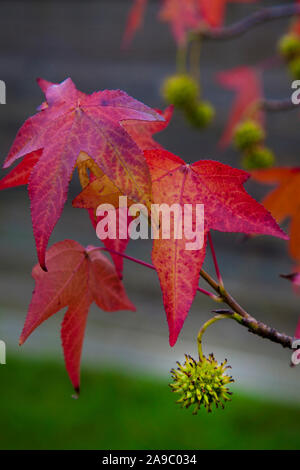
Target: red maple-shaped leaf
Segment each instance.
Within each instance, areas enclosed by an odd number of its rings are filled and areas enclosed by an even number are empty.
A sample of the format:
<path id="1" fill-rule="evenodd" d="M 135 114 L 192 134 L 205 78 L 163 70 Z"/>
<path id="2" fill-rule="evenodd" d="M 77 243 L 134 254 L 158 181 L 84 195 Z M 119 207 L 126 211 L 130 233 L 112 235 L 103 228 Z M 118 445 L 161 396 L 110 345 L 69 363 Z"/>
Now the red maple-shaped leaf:
<path id="1" fill-rule="evenodd" d="M 164 0 L 159 16 L 160 20 L 164 21 L 169 23 L 174 37 L 178 44 L 181 45 L 185 43 L 188 32 L 197 28 L 201 25 L 202 17 L 199 7 L 199 0 Z"/>
<path id="2" fill-rule="evenodd" d="M 159 19 L 170 24 L 171 30 L 176 42 L 180 45 L 185 43 L 188 32 L 196 29 L 202 26 L 206 26 L 214 28 L 223 26 L 226 7 L 228 3 L 252 3 L 259 0 L 161 0 L 161 6 L 159 14 Z M 147 0 L 133 0 L 133 4 L 129 13 L 123 38 L 123 46 L 128 46 L 136 32 L 142 25 L 146 7 Z"/>
<path id="3" fill-rule="evenodd" d="M 109 312 L 120 310 L 135 310 L 134 306 L 127 297 L 123 286 L 111 262 L 98 250 L 92 246 L 85 248 L 73 240 L 65 240 L 54 245 L 48 250 L 46 257 L 48 272 L 44 272 L 38 264 L 33 269 L 32 274 L 36 284 L 20 340 L 20 344 L 24 343 L 30 334 L 43 322 L 63 308 L 68 307 L 63 320 L 61 331 L 62 343 L 67 371 L 75 389 L 79 392 L 80 378 L 80 362 L 86 324 L 90 305 L 94 302 L 103 310 Z"/>
<path id="4" fill-rule="evenodd" d="M 118 188 L 114 185 L 108 177 L 97 168 L 96 169 L 91 166 L 89 175 L 85 174 L 82 183 L 84 188 L 81 192 L 72 202 L 73 207 L 88 209 L 89 217 L 96 232 L 97 226 L 100 221 L 104 219 L 105 215 L 97 215 L 97 208 L 102 204 L 109 204 L 116 209 L 116 237 L 113 239 L 109 237 L 101 240 L 107 249 L 116 251 L 121 254 L 125 252 L 129 242 L 128 227 L 133 219 L 128 213 L 128 208 L 134 202 L 128 199 L 126 207 L 119 208 L 120 198 L 122 194 Z M 123 258 L 110 252 L 120 279 L 122 279 L 123 273 Z M 82 162 L 84 166 L 87 161 L 86 157 L 82 155 Z M 93 172 L 93 169 L 97 173 L 97 177 Z"/>
<path id="5" fill-rule="evenodd" d="M 131 8 L 128 16 L 124 34 L 123 39 L 123 47 L 128 47 L 132 40 L 136 32 L 142 25 L 146 7 L 148 0 L 133 0 L 133 4 Z"/>
<path id="6" fill-rule="evenodd" d="M 19 186 L 28 184 L 31 172 L 36 164 L 40 158 L 42 154 L 42 150 L 38 150 L 30 153 L 25 156 L 21 162 L 8 173 L 5 177 L 0 180 L 0 190 Z"/>
<path id="7" fill-rule="evenodd" d="M 272 214 L 279 223 L 288 218 L 291 220 L 289 232 L 290 236 L 289 247 L 289 251 L 292 258 L 300 265 L 300 167 L 288 168 L 290 167 L 279 167 L 267 169 L 257 170 L 252 172 L 252 177 L 257 181 L 262 183 L 276 185 L 276 188 L 269 193 L 262 202 L 262 203 Z"/>
<path id="8" fill-rule="evenodd" d="M 163 117 L 151 109 L 119 90 L 98 92 L 88 95 L 78 91 L 70 78 L 59 84 L 53 84 L 40 80 L 41 87 L 45 91 L 47 103 L 42 106 L 42 110 L 27 120 L 19 131 L 4 164 L 5 169 L 16 160 L 42 148 L 42 154 L 31 171 L 28 187 L 31 204 L 31 212 L 38 257 L 41 266 L 45 269 L 45 252 L 50 235 L 61 214 L 67 196 L 68 186 L 80 151 L 87 153 L 123 193 L 138 201 L 145 202 L 150 200 L 151 186 L 148 169 L 143 154 L 120 123 L 125 120 L 163 121 Z"/>
<path id="9" fill-rule="evenodd" d="M 125 252 L 129 242 L 128 227 L 133 219 L 128 212 L 128 208 L 126 207 L 119 208 L 119 197 L 123 195 L 120 192 L 108 179 L 105 174 L 102 178 L 96 178 L 91 175 L 90 182 L 83 190 L 72 202 L 73 207 L 87 209 L 89 214 L 90 220 L 96 232 L 98 223 L 105 217 L 105 215 L 101 216 L 97 215 L 97 208 L 102 204 L 110 204 L 116 208 L 115 217 L 116 215 L 116 238 L 113 239 L 109 237 L 101 240 L 107 249 L 116 251 L 121 254 Z M 114 253 L 110 253 L 120 279 L 123 277 L 123 260 L 122 256 L 116 255 Z M 133 201 L 128 200 L 128 206 L 129 208 Z"/>
<path id="10" fill-rule="evenodd" d="M 108 251 L 114 263 L 117 272 L 120 279 L 123 280 L 123 272 L 124 258 L 119 255 L 125 253 L 127 247 L 130 240 L 128 230 L 130 224 L 134 219 L 129 213 L 127 208 L 123 207 L 124 208 L 116 208 L 116 238 L 114 239 L 108 237 L 103 240 L 101 240 L 106 248 L 111 251 Z M 89 212 L 90 218 L 95 230 L 97 230 L 97 224 L 106 216 L 97 216 L 94 209 L 90 209 Z M 122 233 L 122 237 L 120 237 L 119 233 Z M 119 254 L 115 254 L 113 251 L 117 252 Z"/>
<path id="11" fill-rule="evenodd" d="M 220 84 L 227 89 L 235 91 L 236 96 L 227 124 L 220 141 L 219 145 L 224 148 L 231 142 L 236 125 L 243 119 L 248 117 L 258 121 L 262 126 L 264 123 L 264 115 L 261 109 L 256 107 L 263 95 L 261 81 L 259 73 L 256 68 L 246 67 L 239 67 L 228 71 L 219 73 L 217 79 Z"/>
<path id="12" fill-rule="evenodd" d="M 126 121 L 122 122 L 122 125 L 128 133 L 138 146 L 141 150 L 148 150 L 156 148 L 161 148 L 163 147 L 153 139 L 153 135 L 162 131 L 168 126 L 171 120 L 173 113 L 174 108 L 172 105 L 163 110 L 156 109 L 154 110 L 164 118 L 163 122 L 130 121 Z"/>
<path id="13" fill-rule="evenodd" d="M 189 241 L 184 233 L 181 239 L 175 239 L 173 223 L 171 226 L 171 236 L 167 239 L 158 238 L 154 240 L 152 259 L 158 274 L 163 294 L 163 299 L 168 321 L 170 334 L 170 344 L 174 345 L 193 301 L 198 287 L 199 275 L 205 256 L 206 236 L 210 229 L 226 232 L 238 232 L 250 234 L 262 234 L 271 235 L 286 239 L 287 237 L 266 209 L 252 198 L 245 190 L 243 185 L 249 177 L 248 173 L 214 161 L 203 160 L 190 165 L 186 164 L 182 159 L 166 151 L 159 150 L 145 151 L 152 179 L 152 191 L 154 203 L 171 205 L 178 204 L 183 208 L 185 204 L 192 204 L 193 214 L 193 230 L 195 230 L 196 210 L 197 204 L 204 204 L 204 246 L 199 250 L 187 250 L 185 244 Z M 175 217 L 170 217 L 173 222 Z"/>

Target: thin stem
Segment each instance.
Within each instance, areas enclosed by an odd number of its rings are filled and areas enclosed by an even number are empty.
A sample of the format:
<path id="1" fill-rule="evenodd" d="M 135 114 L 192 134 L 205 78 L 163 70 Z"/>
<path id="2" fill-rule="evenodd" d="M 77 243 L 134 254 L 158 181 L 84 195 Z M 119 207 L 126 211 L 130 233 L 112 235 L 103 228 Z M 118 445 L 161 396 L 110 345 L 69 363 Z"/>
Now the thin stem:
<path id="1" fill-rule="evenodd" d="M 213 259 L 216 274 L 220 285 L 223 286 L 223 282 L 219 267 L 212 239 L 211 233 L 209 230 L 208 234 L 208 238 L 211 251 Z"/>
<path id="2" fill-rule="evenodd" d="M 199 85 L 199 89 L 200 87 L 200 65 L 201 43 L 201 39 L 198 37 L 191 41 L 190 50 L 190 67 L 191 73 L 193 77 Z M 200 95 L 198 98 L 200 99 Z"/>
<path id="3" fill-rule="evenodd" d="M 207 328 L 216 322 L 223 319 L 228 318 L 232 318 L 237 319 L 234 317 L 238 317 L 238 315 L 234 313 L 230 312 L 226 313 L 219 314 L 210 319 L 206 322 L 203 324 L 198 333 L 197 338 L 198 349 L 199 359 L 201 362 L 203 359 L 202 342 L 202 338 Z"/>
<path id="4" fill-rule="evenodd" d="M 217 313 L 222 312 L 221 315 L 229 316 L 237 321 L 242 325 L 248 328 L 249 331 L 261 337 L 266 338 L 283 346 L 292 349 L 293 338 L 283 333 L 278 332 L 277 330 L 264 324 L 264 323 L 258 321 L 239 305 L 237 301 L 231 296 L 223 286 L 218 284 L 203 268 L 200 272 L 201 277 L 214 289 L 217 295 L 198 287 L 198 291 L 208 296 L 217 302 L 224 301 L 233 311 L 225 310 L 214 311 Z M 93 250 L 107 251 L 119 256 L 151 269 L 155 270 L 154 266 L 141 260 L 139 260 L 130 256 L 105 247 L 98 247 Z"/>
<path id="5" fill-rule="evenodd" d="M 94 249 L 98 251 L 106 251 L 136 263 L 153 270 L 155 270 L 155 267 L 151 264 L 135 258 L 125 254 L 109 248 L 103 247 L 98 247 Z M 198 286 L 197 291 L 198 291 L 207 296 L 208 296 L 214 300 L 214 301 L 218 302 L 220 301 L 219 297 L 212 293 Z"/>
<path id="6" fill-rule="evenodd" d="M 179 46 L 177 49 L 176 61 L 176 65 L 177 73 L 180 74 L 185 74 L 186 72 L 186 57 L 187 49 L 185 45 L 183 46 Z"/>
<path id="7" fill-rule="evenodd" d="M 216 40 L 223 40 L 236 38 L 244 34 L 248 31 L 264 23 L 279 19 L 300 15 L 300 5 L 283 5 L 271 7 L 263 8 L 257 11 L 245 18 L 229 26 L 221 28 L 208 28 L 193 32 L 191 37 L 199 36 L 205 39 Z"/>

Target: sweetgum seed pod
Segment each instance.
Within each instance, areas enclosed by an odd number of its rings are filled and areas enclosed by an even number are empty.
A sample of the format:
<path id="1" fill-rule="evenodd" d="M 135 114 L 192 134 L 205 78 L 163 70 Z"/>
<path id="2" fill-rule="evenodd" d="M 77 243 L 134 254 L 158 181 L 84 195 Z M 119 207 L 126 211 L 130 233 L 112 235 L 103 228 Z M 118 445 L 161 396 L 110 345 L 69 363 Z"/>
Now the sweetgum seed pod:
<path id="1" fill-rule="evenodd" d="M 235 145 L 237 149 L 244 151 L 249 149 L 263 141 L 265 137 L 265 133 L 263 129 L 260 124 L 253 120 L 247 120 L 238 125 L 235 129 L 234 134 L 233 140 Z"/>
<path id="2" fill-rule="evenodd" d="M 290 61 L 289 66 L 289 70 L 294 79 L 300 79 L 300 57 L 297 57 Z"/>
<path id="3" fill-rule="evenodd" d="M 193 126 L 197 128 L 203 128 L 208 126 L 212 121 L 214 119 L 215 113 L 214 107 L 208 102 L 198 102 L 196 105 L 186 109 L 186 117 L 189 123 Z"/>
<path id="4" fill-rule="evenodd" d="M 191 77 L 187 75 L 181 74 L 183 75 L 175 75 L 168 78 L 164 81 L 162 92 L 165 99 L 168 103 L 180 108 L 184 109 L 190 106 L 196 101 L 199 93 L 199 88 L 197 82 Z"/>
<path id="5" fill-rule="evenodd" d="M 288 60 L 298 55 L 300 55 L 300 38 L 295 34 L 291 33 L 283 36 L 280 40 L 278 46 L 279 51 L 282 57 L 283 57 Z"/>
<path id="6" fill-rule="evenodd" d="M 273 166 L 275 162 L 275 157 L 272 151 L 265 147 L 257 147 L 249 152 L 243 157 L 242 164 L 245 169 L 250 170 L 261 168 L 268 168 Z"/>
<path id="7" fill-rule="evenodd" d="M 202 407 L 211 413 L 213 405 L 217 408 L 220 403 L 224 408 L 224 403 L 231 400 L 229 394 L 231 393 L 227 387 L 228 384 L 234 382 L 233 378 L 226 375 L 226 360 L 219 365 L 212 354 L 207 357 L 203 356 L 202 360 L 196 361 L 190 356 L 186 355 L 184 364 L 178 364 L 178 369 L 172 369 L 171 372 L 173 381 L 170 385 L 173 392 L 179 395 L 177 403 L 186 408 L 193 406 L 193 414 L 197 414 L 198 410 Z M 186 374 L 181 374 L 182 369 Z M 193 387 L 189 388 L 191 384 Z"/>

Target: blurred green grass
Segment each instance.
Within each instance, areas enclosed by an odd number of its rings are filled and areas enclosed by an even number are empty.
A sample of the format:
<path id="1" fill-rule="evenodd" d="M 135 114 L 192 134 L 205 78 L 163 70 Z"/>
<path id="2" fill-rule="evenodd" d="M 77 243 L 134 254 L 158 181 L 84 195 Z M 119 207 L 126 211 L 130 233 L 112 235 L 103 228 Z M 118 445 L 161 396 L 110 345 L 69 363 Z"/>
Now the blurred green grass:
<path id="1" fill-rule="evenodd" d="M 83 390 L 79 400 L 71 399 L 72 390 L 65 372 L 63 365 L 45 359 L 41 360 L 10 358 L 8 364 L 0 367 L 0 415 L 1 419 L 0 442 L 0 449 L 174 449 L 300 449 L 298 431 L 300 420 L 300 407 L 280 404 L 261 399 L 246 396 L 235 390 L 232 402 L 228 404 L 225 410 L 217 410 L 210 415 L 203 411 L 196 416 L 192 416 L 190 410 L 184 410 L 174 404 L 175 396 L 171 393 L 166 381 L 159 381 L 154 378 L 122 373 L 117 371 L 84 369 L 82 375 Z"/>

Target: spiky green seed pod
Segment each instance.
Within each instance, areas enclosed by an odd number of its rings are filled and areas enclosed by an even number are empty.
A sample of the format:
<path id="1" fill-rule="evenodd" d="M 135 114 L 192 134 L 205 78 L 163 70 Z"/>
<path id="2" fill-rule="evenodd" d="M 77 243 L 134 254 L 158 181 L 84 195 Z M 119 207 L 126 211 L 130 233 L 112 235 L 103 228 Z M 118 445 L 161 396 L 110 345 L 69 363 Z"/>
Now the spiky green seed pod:
<path id="1" fill-rule="evenodd" d="M 188 75 L 181 74 L 172 76 L 166 79 L 163 85 L 162 92 L 165 99 L 169 104 L 172 104 L 176 107 L 183 109 L 185 109 L 193 104 L 197 100 L 199 92 L 199 88 L 197 82 L 193 78 Z"/>
<path id="2" fill-rule="evenodd" d="M 243 151 L 249 149 L 263 141 L 265 137 L 265 133 L 263 128 L 255 120 L 248 120 L 244 121 L 235 128 L 233 139 L 236 148 Z"/>
<path id="3" fill-rule="evenodd" d="M 272 151 L 265 147 L 258 147 L 246 153 L 242 160 L 242 164 L 245 169 L 250 170 L 261 168 L 268 168 L 273 166 L 275 162 L 275 157 Z"/>
<path id="4" fill-rule="evenodd" d="M 205 355 L 202 360 L 197 362 L 191 356 L 185 355 L 185 362 L 182 366 L 178 361 L 178 368 L 171 370 L 173 381 L 170 385 L 172 391 L 180 395 L 177 403 L 186 408 L 194 406 L 193 414 L 196 414 L 201 406 L 205 407 L 208 412 L 212 412 L 212 405 L 224 407 L 225 402 L 230 400 L 231 393 L 226 385 L 234 381 L 231 376 L 225 375 L 226 369 L 231 368 L 227 364 L 227 359 L 219 365 L 211 353 L 206 359 Z"/>
<path id="5" fill-rule="evenodd" d="M 299 36 L 293 33 L 289 33 L 289 34 L 284 35 L 280 40 L 278 44 L 278 49 L 280 53 L 286 60 L 290 60 L 298 55 L 300 55 L 300 40 Z"/>
<path id="6" fill-rule="evenodd" d="M 290 61 L 288 66 L 291 74 L 294 79 L 300 79 L 300 57 L 297 57 Z"/>
<path id="7" fill-rule="evenodd" d="M 208 126 L 212 121 L 215 115 L 215 111 L 212 105 L 208 102 L 199 102 L 194 106 L 192 106 L 186 109 L 185 114 L 188 121 L 191 125 L 197 128 L 203 128 Z"/>

